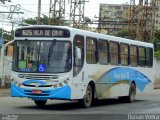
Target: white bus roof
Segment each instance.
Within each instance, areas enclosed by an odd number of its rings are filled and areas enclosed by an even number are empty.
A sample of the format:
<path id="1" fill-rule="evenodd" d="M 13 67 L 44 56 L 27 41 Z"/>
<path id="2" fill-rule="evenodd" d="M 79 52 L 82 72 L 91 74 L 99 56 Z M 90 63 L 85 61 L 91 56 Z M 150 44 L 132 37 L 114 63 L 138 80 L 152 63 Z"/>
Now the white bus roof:
<path id="1" fill-rule="evenodd" d="M 67 29 L 71 32 L 71 36 L 72 34 L 75 35 L 83 35 L 89 37 L 98 38 L 96 39 L 101 39 L 105 40 L 118 42 L 121 43 L 126 43 L 130 45 L 130 44 L 133 45 L 142 46 L 153 47 L 153 44 L 151 43 L 144 42 L 136 40 L 129 39 L 118 37 L 113 36 L 109 35 L 106 35 L 99 33 L 92 32 L 84 30 L 74 28 L 65 26 L 59 26 L 43 25 L 32 25 L 30 26 L 26 26 L 17 28 L 15 29 L 26 28 L 40 27 L 51 28 L 56 28 Z"/>

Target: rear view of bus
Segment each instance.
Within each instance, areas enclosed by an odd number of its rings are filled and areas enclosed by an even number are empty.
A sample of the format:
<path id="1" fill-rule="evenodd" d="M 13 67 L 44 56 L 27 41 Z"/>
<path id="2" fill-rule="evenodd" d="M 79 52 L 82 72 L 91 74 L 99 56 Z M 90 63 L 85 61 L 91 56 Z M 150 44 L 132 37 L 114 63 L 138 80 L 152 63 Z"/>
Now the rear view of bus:
<path id="1" fill-rule="evenodd" d="M 12 97 L 26 97 L 30 98 L 35 101 L 35 105 L 41 106 L 45 105 L 48 99 L 66 99 L 71 100 L 71 89 L 69 85 L 72 76 L 71 72 L 72 64 L 72 44 L 70 40 L 70 31 L 66 29 L 61 28 L 38 26 L 40 27 L 27 27 L 19 28 L 15 30 L 14 53 L 12 69 L 12 73 L 11 94 Z"/>

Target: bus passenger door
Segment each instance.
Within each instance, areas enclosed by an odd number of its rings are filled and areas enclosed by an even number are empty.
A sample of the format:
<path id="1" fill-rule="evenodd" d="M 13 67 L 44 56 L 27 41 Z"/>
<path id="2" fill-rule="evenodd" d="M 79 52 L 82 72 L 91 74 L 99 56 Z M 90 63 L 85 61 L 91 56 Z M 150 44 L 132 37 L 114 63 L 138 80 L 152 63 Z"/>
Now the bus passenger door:
<path id="1" fill-rule="evenodd" d="M 74 79 L 73 83 L 79 83 L 84 81 L 84 73 L 82 67 L 83 69 L 84 59 L 84 37 L 79 35 L 76 35 L 74 38 L 73 47 L 74 45 L 73 49 L 74 47 L 73 52 L 73 56 L 74 60 L 73 65 L 73 75 Z"/>

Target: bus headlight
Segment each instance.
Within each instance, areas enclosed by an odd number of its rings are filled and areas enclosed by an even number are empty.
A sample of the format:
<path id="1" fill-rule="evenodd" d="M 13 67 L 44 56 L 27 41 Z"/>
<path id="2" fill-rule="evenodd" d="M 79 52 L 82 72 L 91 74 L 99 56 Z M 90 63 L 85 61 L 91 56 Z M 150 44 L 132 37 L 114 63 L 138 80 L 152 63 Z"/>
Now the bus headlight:
<path id="1" fill-rule="evenodd" d="M 13 83 L 16 85 L 19 83 L 16 81 Z"/>
<path id="2" fill-rule="evenodd" d="M 61 83 L 58 85 L 61 87 L 63 87 L 63 84 Z"/>
<path id="3" fill-rule="evenodd" d="M 10 81 L 13 82 L 14 82 L 14 79 L 11 75 Z"/>
<path id="4" fill-rule="evenodd" d="M 65 82 L 63 83 L 68 84 L 68 81 L 66 80 L 63 81 Z"/>

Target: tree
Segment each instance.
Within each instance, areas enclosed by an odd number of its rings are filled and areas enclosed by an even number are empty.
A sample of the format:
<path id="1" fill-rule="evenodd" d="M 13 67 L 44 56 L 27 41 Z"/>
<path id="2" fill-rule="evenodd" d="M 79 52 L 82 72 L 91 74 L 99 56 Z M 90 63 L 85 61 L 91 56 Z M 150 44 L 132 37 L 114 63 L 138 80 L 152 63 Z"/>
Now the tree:
<path id="1" fill-rule="evenodd" d="M 160 29 L 156 30 L 154 30 L 154 36 L 153 41 L 155 52 L 155 57 L 160 57 Z"/>
<path id="2" fill-rule="evenodd" d="M 30 19 L 25 19 L 24 22 L 28 24 L 35 25 L 37 24 L 37 20 L 34 18 L 28 18 Z"/>
<path id="3" fill-rule="evenodd" d="M 121 30 L 123 31 L 119 31 L 116 35 L 118 37 L 127 38 L 129 34 L 128 30 Z"/>
<path id="4" fill-rule="evenodd" d="M 13 35 L 12 37 L 11 32 L 5 32 L 3 35 L 3 39 L 9 41 L 13 40 Z"/>
<path id="5" fill-rule="evenodd" d="M 13 36 L 11 35 L 11 31 L 7 31 L 2 28 L 0 28 L 0 37 L 4 37 L 1 39 L 7 40 L 8 41 L 13 40 Z"/>
<path id="6" fill-rule="evenodd" d="M 154 34 L 153 42 L 155 49 L 155 51 L 159 51 L 160 49 L 160 29 L 156 30 L 155 29 Z"/>
<path id="7" fill-rule="evenodd" d="M 68 22 L 63 19 L 59 20 L 58 18 L 56 19 L 57 18 L 53 19 L 49 19 L 49 17 L 45 15 L 42 15 L 41 19 L 40 17 L 40 25 L 64 25 L 68 26 L 70 24 Z M 37 17 L 34 18 L 24 19 L 24 22 L 31 25 L 37 25 Z"/>
<path id="8" fill-rule="evenodd" d="M 44 16 L 40 18 L 40 24 L 43 25 L 48 25 L 49 24 L 49 20 L 48 16 L 44 15 L 42 15 Z M 31 25 L 36 25 L 37 23 L 37 17 L 34 18 L 24 19 L 24 22 Z"/>

